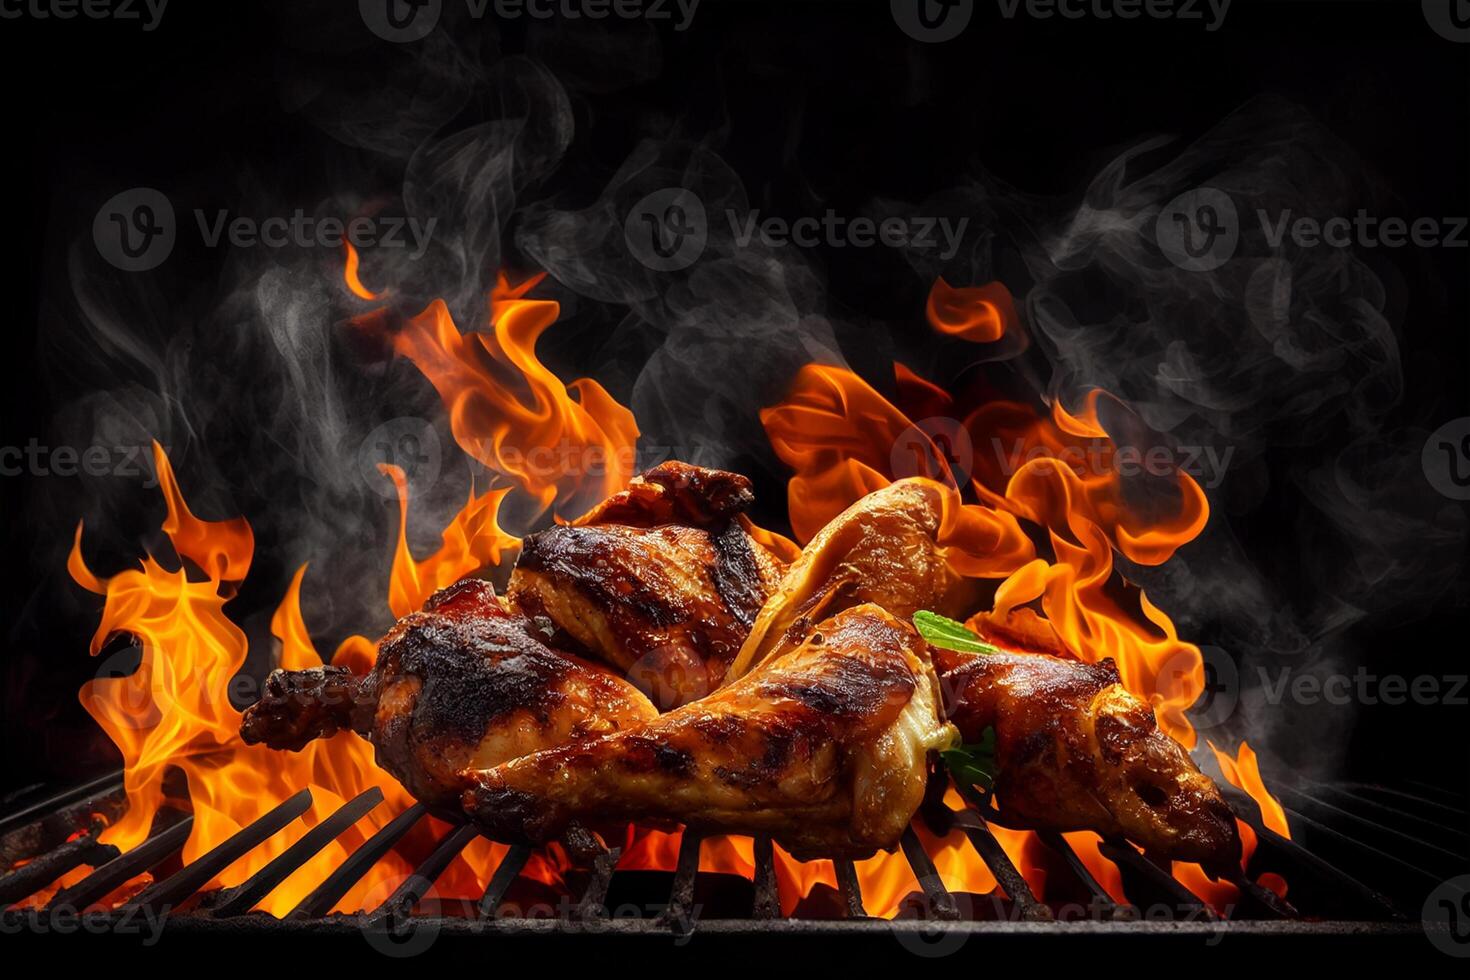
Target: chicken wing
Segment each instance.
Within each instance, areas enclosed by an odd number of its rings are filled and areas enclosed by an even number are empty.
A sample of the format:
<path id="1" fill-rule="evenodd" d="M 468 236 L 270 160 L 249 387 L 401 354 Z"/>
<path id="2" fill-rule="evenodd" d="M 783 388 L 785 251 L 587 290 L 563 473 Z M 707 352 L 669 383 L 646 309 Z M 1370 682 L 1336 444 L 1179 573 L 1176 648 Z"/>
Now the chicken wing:
<path id="1" fill-rule="evenodd" d="M 868 855 L 895 847 L 923 797 L 929 752 L 950 746 L 957 733 L 940 718 L 936 678 L 924 643 L 910 627 L 874 605 L 862 605 L 821 622 L 799 647 L 700 701 L 683 706 L 640 727 L 579 744 L 539 752 L 475 774 L 464 807 L 483 832 L 499 840 L 541 842 L 555 839 L 572 827 L 614 828 L 634 820 L 685 824 L 705 831 L 771 835 L 798 858 Z"/>
<path id="2" fill-rule="evenodd" d="M 529 615 L 547 619 L 563 638 L 622 671 L 663 709 L 697 700 L 720 685 L 763 603 L 779 580 L 785 565 L 754 537 L 742 513 L 753 501 L 749 480 L 736 474 L 671 461 L 654 468 L 573 524 L 555 527 L 526 538 L 510 583 L 508 598 Z"/>
<path id="3" fill-rule="evenodd" d="M 297 751 L 310 741 L 350 728 L 373 743 L 378 764 L 400 781 L 419 802 L 457 819 L 464 769 L 488 767 L 537 750 L 636 726 L 658 715 L 649 701 L 634 687 L 604 668 L 549 648 L 532 631 L 529 621 L 502 605 L 489 583 L 469 578 L 432 595 L 423 610 L 401 619 L 382 640 L 374 670 L 360 677 L 331 665 L 302 671 L 275 671 L 268 678 L 263 698 L 245 712 L 240 732 L 247 743 Z"/>
<path id="4" fill-rule="evenodd" d="M 1234 814 L 1212 781 L 1198 770 L 1184 748 L 1158 728 L 1151 708 L 1124 689 L 1111 659 L 1093 665 L 1041 654 L 1002 653 L 981 655 L 935 649 L 935 656 L 948 715 L 967 743 L 978 742 L 987 727 L 994 727 L 999 771 L 993 790 L 1003 818 L 1032 829 L 1091 830 L 1106 836 L 1123 836 L 1161 858 L 1198 862 L 1217 876 L 1238 868 L 1240 845 Z"/>
<path id="5" fill-rule="evenodd" d="M 866 495 L 826 525 L 803 549 L 760 612 L 726 678 L 730 681 L 801 643 L 815 621 L 859 604 L 874 603 L 905 622 L 922 608 L 953 615 L 972 605 L 977 585 L 953 573 L 936 538 L 943 518 L 943 489 L 932 481 L 915 478 L 902 480 Z"/>

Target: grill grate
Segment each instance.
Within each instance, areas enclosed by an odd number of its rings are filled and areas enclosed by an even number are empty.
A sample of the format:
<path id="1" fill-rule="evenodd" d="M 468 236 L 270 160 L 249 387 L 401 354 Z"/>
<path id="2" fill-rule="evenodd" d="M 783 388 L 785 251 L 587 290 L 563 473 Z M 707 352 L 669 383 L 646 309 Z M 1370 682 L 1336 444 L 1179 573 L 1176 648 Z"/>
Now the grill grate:
<path id="1" fill-rule="evenodd" d="M 1330 914 L 1306 921 L 1289 902 L 1246 879 L 1237 880 L 1243 898 L 1229 923 L 1128 842 L 1104 840 L 1101 851 L 1119 866 L 1130 896 L 1161 898 L 1177 919 L 1218 929 L 1259 928 L 1272 921 L 1287 929 L 1346 929 L 1352 921 L 1388 925 L 1405 919 L 1393 902 L 1302 843 L 1282 838 L 1262 826 L 1255 805 L 1242 794 L 1227 793 L 1238 814 L 1257 833 L 1259 862 L 1281 872 L 1306 895 L 1332 895 Z M 97 842 L 98 813 L 115 812 L 121 783 L 110 778 L 30 806 L 2 822 L 1 844 L 12 846 L 59 833 L 58 814 L 87 815 L 80 829 L 0 879 L 0 902 L 15 903 L 42 890 L 64 872 L 85 865 L 95 868 L 84 879 L 54 895 L 46 910 L 87 908 L 146 871 L 166 867 L 187 841 L 194 818 L 182 814 L 125 854 Z M 311 806 L 311 792 L 304 789 L 199 858 L 154 882 L 112 913 L 162 912 L 200 928 L 231 922 L 281 922 L 250 910 L 302 865 L 384 801 L 375 787 L 350 800 L 240 885 L 206 897 L 198 893 L 226 867 L 299 819 Z M 999 883 L 1005 897 L 990 902 L 998 922 L 977 914 L 947 888 L 914 826 L 905 831 L 900 847 L 920 887 L 902 913 L 929 925 L 981 930 L 1031 924 L 1045 928 L 1054 918 L 1053 908 L 1038 900 L 1002 848 L 973 799 L 957 811 L 930 796 L 917 819 L 938 836 L 959 828 Z M 732 921 L 700 920 L 695 899 L 700 872 L 701 834 L 684 832 L 663 911 L 634 925 L 617 922 L 618 931 L 687 933 L 726 928 L 825 931 L 832 923 L 781 917 L 771 840 L 757 837 L 749 915 Z M 1289 813 L 1306 838 L 1352 849 L 1416 880 L 1428 874 L 1412 860 L 1384 850 L 1390 844 L 1364 841 L 1353 833 L 1396 818 L 1394 791 L 1359 786 L 1331 787 L 1317 784 L 1291 790 Z M 282 921 L 311 927 L 341 924 L 344 918 L 329 912 L 428 812 L 418 804 L 397 815 L 342 862 Z M 422 903 L 434 884 L 476 835 L 472 827 L 459 825 L 446 832 L 428 855 L 382 904 L 350 918 L 360 927 L 396 928 L 413 919 L 443 915 L 433 903 Z M 1115 902 L 1063 837 L 1046 831 L 1037 836 L 1074 892 L 1088 897 L 1085 919 L 1096 929 L 1150 928 L 1137 908 Z M 585 832 L 566 841 L 569 850 L 591 864 L 587 885 L 558 919 L 564 927 L 579 921 L 606 920 L 620 853 Z M 532 853 L 528 847 L 509 848 L 469 916 L 510 928 L 555 929 L 557 923 L 507 916 L 506 900 Z M 891 922 L 869 919 L 859 879 L 852 861 L 834 861 L 841 913 L 851 928 L 894 928 Z M 1405 827 L 1442 831 L 1430 848 L 1455 839 L 1451 803 L 1410 796 L 1423 804 L 1406 814 Z M 1354 818 L 1332 827 L 1321 822 L 1335 812 Z"/>

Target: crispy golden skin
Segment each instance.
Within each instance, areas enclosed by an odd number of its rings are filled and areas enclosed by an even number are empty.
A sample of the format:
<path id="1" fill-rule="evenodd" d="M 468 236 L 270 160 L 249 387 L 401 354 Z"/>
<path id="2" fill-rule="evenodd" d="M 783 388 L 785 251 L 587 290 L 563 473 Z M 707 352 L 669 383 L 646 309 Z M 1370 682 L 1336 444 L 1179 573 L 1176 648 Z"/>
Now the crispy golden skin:
<path id="1" fill-rule="evenodd" d="M 735 474 L 670 462 L 654 468 L 575 523 L 531 535 L 525 540 L 509 586 L 509 599 L 530 616 L 547 618 L 567 640 L 619 669 L 663 709 L 694 701 L 718 687 L 762 606 L 783 572 L 785 565 L 750 535 L 741 513 L 753 501 L 748 479 Z"/>
<path id="2" fill-rule="evenodd" d="M 1199 771 L 1184 748 L 1158 728 L 1151 708 L 1122 688 L 1112 660 L 1091 665 L 1041 654 L 1008 653 L 977 655 L 935 649 L 948 716 L 967 743 L 979 741 L 986 727 L 994 727 L 999 773 L 993 790 L 1003 819 L 1032 829 L 1085 830 L 1129 839 L 1159 858 L 1197 862 L 1218 876 L 1239 868 L 1240 844 L 1234 815 L 1213 782 Z"/>
<path id="3" fill-rule="evenodd" d="M 378 764 L 398 779 L 418 801 L 457 818 L 464 769 L 491 766 L 540 749 L 629 728 L 655 717 L 657 712 L 640 692 L 605 668 L 549 648 L 533 634 L 526 618 L 503 607 L 489 583 L 469 578 L 432 595 L 423 610 L 402 618 L 382 640 L 374 670 L 358 678 L 337 667 L 272 673 L 261 700 L 245 712 L 240 732 L 246 742 L 299 751 L 310 740 L 351 728 L 374 744 Z"/>
<path id="4" fill-rule="evenodd" d="M 580 744 L 542 751 L 475 774 L 464 807 L 483 832 L 499 840 L 541 842 L 557 838 L 571 827 L 614 828 L 631 821 L 681 823 L 709 832 L 770 835 L 798 857 L 863 857 L 895 846 L 923 797 L 929 752 L 952 744 L 956 732 L 939 717 L 937 683 L 925 644 L 910 627 L 873 605 L 863 605 L 823 621 L 800 647 L 702 700 L 677 709 L 638 728 Z"/>
<path id="5" fill-rule="evenodd" d="M 835 518 L 805 546 L 762 609 L 726 677 L 731 681 L 799 644 L 811 630 L 812 623 L 849 607 L 872 602 L 905 622 L 922 609 L 954 616 L 972 604 L 976 585 L 952 572 L 936 539 L 943 515 L 943 492 L 937 484 L 916 478 L 901 480 L 865 496 Z"/>

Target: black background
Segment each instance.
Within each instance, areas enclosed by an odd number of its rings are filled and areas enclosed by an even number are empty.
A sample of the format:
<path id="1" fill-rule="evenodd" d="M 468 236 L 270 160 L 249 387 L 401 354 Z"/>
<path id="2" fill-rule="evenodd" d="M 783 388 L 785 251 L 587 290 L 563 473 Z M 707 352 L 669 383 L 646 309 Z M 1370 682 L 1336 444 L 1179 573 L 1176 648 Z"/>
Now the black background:
<path id="1" fill-rule="evenodd" d="M 1468 212 L 1467 93 L 1470 48 L 1441 39 L 1426 26 L 1417 2 L 1277 3 L 1236 1 L 1218 33 L 1169 23 L 1006 22 L 985 2 L 963 38 L 940 45 L 916 45 L 895 29 L 885 3 L 705 3 L 687 34 L 663 31 L 665 65 L 661 79 L 580 105 L 572 158 L 605 172 L 627 156 L 648 117 L 664 113 L 727 130 L 721 152 L 756 198 L 779 214 L 813 185 L 839 211 L 878 194 L 913 199 L 954 183 L 974 156 L 1007 183 L 1038 193 L 1074 192 L 1123 146 L 1150 133 L 1197 136 L 1252 96 L 1273 92 L 1300 103 L 1355 148 L 1398 194 L 1408 215 L 1463 215 Z M 108 179 L 117 189 L 237 165 L 308 201 L 332 186 L 332 152 L 319 133 L 283 107 L 274 82 L 282 59 L 301 58 L 306 45 L 285 43 L 275 5 L 172 1 L 157 32 L 108 21 L 0 21 L 6 144 L 3 155 L 5 322 L 0 445 L 24 445 L 76 391 L 29 368 L 44 289 L 69 239 L 89 232 L 57 221 Z M 52 591 L 73 588 L 59 567 L 40 575 L 27 558 L 38 541 L 69 537 L 72 526 L 36 526 L 27 509 L 48 492 L 48 481 L 24 476 L 1 479 L 4 649 L 0 651 L 0 741 L 6 761 L 2 790 L 106 768 L 110 748 L 78 706 L 74 691 L 93 669 L 85 649 L 96 620 L 57 615 Z M 1412 296 L 1399 325 L 1408 382 L 1404 418 L 1445 420 L 1467 414 L 1467 250 L 1444 249 L 1403 258 Z M 1364 709 L 1352 734 L 1350 778 L 1421 781 L 1464 791 L 1468 777 L 1463 708 Z M 1381 670 L 1464 673 L 1463 588 L 1455 588 L 1426 619 L 1360 628 L 1357 640 Z M 833 305 L 887 317 L 918 308 L 923 292 L 893 288 L 849 252 L 827 255 Z M 1265 511 L 1235 529 L 1244 541 L 1266 545 L 1293 514 Z M 502 30 L 499 47 L 512 54 L 525 42 L 522 25 Z M 342 0 L 341 30 L 362 30 L 353 2 Z M 780 501 L 781 485 L 764 476 L 764 498 Z M 903 89 L 916 73 L 928 80 L 917 95 Z M 267 583 L 260 596 L 279 596 L 281 583 Z"/>

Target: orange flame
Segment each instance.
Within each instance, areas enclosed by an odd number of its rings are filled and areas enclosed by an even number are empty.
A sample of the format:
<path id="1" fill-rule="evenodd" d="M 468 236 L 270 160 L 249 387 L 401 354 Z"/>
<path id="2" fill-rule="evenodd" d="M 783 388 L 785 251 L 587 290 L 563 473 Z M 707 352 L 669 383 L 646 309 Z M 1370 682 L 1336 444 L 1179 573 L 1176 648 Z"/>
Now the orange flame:
<path id="1" fill-rule="evenodd" d="M 926 315 L 931 326 L 939 332 L 976 343 L 994 342 L 1013 329 L 1017 320 L 1014 302 L 1008 289 L 998 281 L 975 287 L 952 287 L 941 277 L 935 280 L 926 304 Z"/>
<path id="2" fill-rule="evenodd" d="M 556 503 L 559 511 L 577 513 L 623 487 L 632 475 L 638 429 L 632 414 L 595 381 L 582 378 L 566 386 L 534 356 L 537 338 L 556 321 L 560 305 L 552 300 L 525 299 L 525 294 L 544 278 L 544 273 L 512 287 L 502 272 L 491 298 L 492 334 L 459 333 L 443 300 L 435 300 L 394 338 L 395 350 L 410 359 L 436 388 L 450 414 L 451 428 L 460 447 L 492 470 L 505 475 L 547 508 Z"/>
<path id="3" fill-rule="evenodd" d="M 349 242 L 344 242 L 346 257 L 344 277 L 349 290 L 355 295 L 362 299 L 370 301 L 379 299 L 382 294 L 371 291 L 363 285 L 359 276 L 360 264 L 360 257 L 354 246 Z"/>
<path id="4" fill-rule="evenodd" d="M 788 398 L 760 414 L 776 454 L 795 471 L 787 487 L 792 527 L 804 541 L 850 504 L 901 475 L 926 475 L 949 483 L 955 491 L 940 536 L 955 568 L 968 576 L 1001 578 L 992 609 L 977 612 L 970 625 L 1029 649 L 1072 656 L 1087 662 L 1113 658 L 1125 688 L 1152 704 L 1161 728 L 1190 748 L 1197 736 L 1184 713 L 1204 689 L 1203 662 L 1198 647 L 1181 640 L 1170 618 L 1141 592 L 1114 575 L 1114 549 L 1141 564 L 1160 564 L 1201 532 L 1208 518 L 1208 502 L 1199 486 L 1182 471 L 1162 481 L 1155 498 L 1141 505 L 1113 462 L 1116 449 L 1098 417 L 1102 393 L 1094 390 L 1077 413 L 1057 403 L 1046 416 L 1022 404 L 992 401 L 967 414 L 956 409 L 949 395 L 902 365 L 894 365 L 898 399 L 916 408 L 911 415 L 846 368 L 811 364 L 799 371 Z M 1077 852 L 1101 882 L 1121 896 L 1121 876 L 1086 835 L 1075 835 Z M 1041 862 L 1024 860 L 1035 836 L 1023 833 L 1006 848 L 1038 893 L 1045 891 Z M 965 299 L 941 281 L 930 298 L 936 327 L 960 322 L 953 312 Z M 863 884 L 890 891 L 903 875 L 880 856 L 867 864 Z M 984 892 L 994 887 L 974 853 L 961 850 L 959 878 L 970 877 L 965 887 Z M 1179 872 L 1206 900 L 1221 901 L 1223 893 L 1203 873 Z M 1046 531 L 1052 558 L 1040 558 L 1019 524 L 1023 521 Z M 958 503 L 963 490 L 974 492 L 979 504 Z"/>
<path id="5" fill-rule="evenodd" d="M 432 593 L 451 584 L 480 569 L 498 565 L 504 553 L 519 548 L 519 538 L 504 532 L 497 523 L 498 508 L 510 489 L 490 490 L 478 497 L 471 493 L 468 501 L 444 532 L 441 547 L 435 554 L 422 561 L 413 559 L 407 544 L 408 491 L 406 477 L 399 467 L 381 463 L 379 469 L 392 479 L 396 487 L 400 513 L 398 538 L 390 579 L 389 605 L 394 616 L 400 618 L 419 609 Z"/>
<path id="6" fill-rule="evenodd" d="M 297 754 L 244 745 L 238 734 L 241 714 L 230 702 L 229 689 L 248 653 L 245 635 L 222 610 L 249 567 L 254 539 L 244 519 L 213 522 L 196 519 L 186 505 L 164 452 L 155 444 L 155 460 L 169 515 L 162 527 L 177 553 L 199 567 L 207 579 L 194 582 L 184 568 L 169 569 L 150 555 L 135 569 L 104 579 L 93 574 L 82 556 L 80 526 L 67 566 L 77 583 L 107 598 L 91 648 L 95 655 L 113 634 L 133 635 L 143 648 L 139 667 L 127 677 L 100 677 L 83 687 L 80 700 L 123 753 L 129 807 L 100 838 L 125 850 L 142 843 L 165 800 L 164 775 L 171 767 L 181 770 L 187 780 L 188 801 L 196 820 L 182 858 L 192 861 L 305 786 L 312 790 L 312 806 L 304 816 L 226 869 L 207 888 L 237 885 L 343 804 L 374 785 L 382 790 L 386 800 L 277 887 L 259 907 L 283 916 L 373 832 L 414 802 L 397 782 L 376 766 L 370 745 L 349 732 L 314 742 Z M 464 573 L 466 562 L 494 558 L 514 543 L 493 522 L 501 491 L 472 498 L 445 534 L 445 544 L 433 558 L 416 563 L 402 546 L 395 564 L 395 603 L 411 602 L 412 592 Z M 426 819 L 345 896 L 338 908 L 352 911 L 410 872 L 446 827 Z M 299 568 L 270 623 L 280 645 L 279 665 L 296 670 L 322 663 L 300 613 L 300 597 L 307 566 Z M 505 849 L 482 840 L 470 845 L 441 881 L 441 887 L 470 893 L 483 886 Z M 526 872 L 550 884 L 560 880 L 560 868 L 538 855 Z M 338 652 L 361 655 L 360 643 L 348 642 Z"/>
<path id="7" fill-rule="evenodd" d="M 1291 835 L 1284 809 L 1279 801 L 1267 789 L 1260 773 L 1258 756 L 1246 742 L 1242 741 L 1234 757 L 1211 742 L 1207 743 L 1214 754 L 1227 781 L 1248 794 L 1258 804 L 1263 824 L 1272 831 L 1289 840 Z"/>

